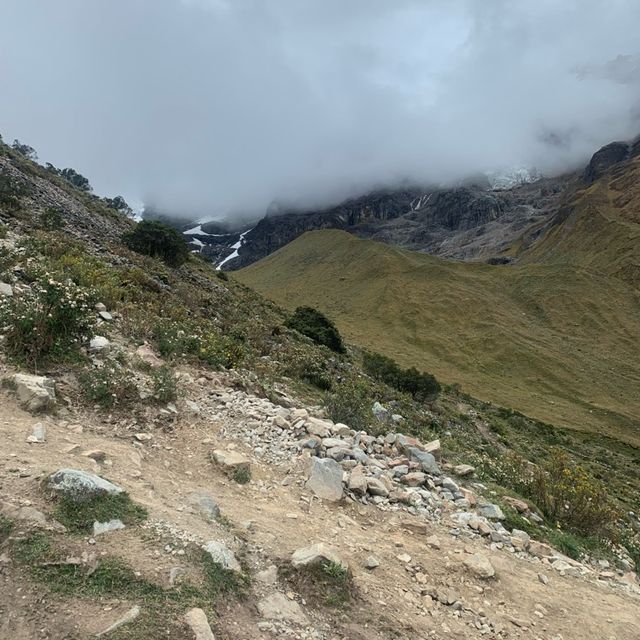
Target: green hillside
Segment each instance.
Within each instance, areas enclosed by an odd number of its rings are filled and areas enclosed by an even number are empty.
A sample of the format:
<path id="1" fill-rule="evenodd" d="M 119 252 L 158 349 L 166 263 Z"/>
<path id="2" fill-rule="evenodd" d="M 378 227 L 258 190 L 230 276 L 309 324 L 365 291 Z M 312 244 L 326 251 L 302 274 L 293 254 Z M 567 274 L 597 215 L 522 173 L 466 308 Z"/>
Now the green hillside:
<path id="1" fill-rule="evenodd" d="M 459 383 L 464 390 L 478 397 L 516 409 L 546 422 L 607 434 L 640 445 L 640 305 L 634 268 L 638 244 L 633 204 L 617 202 L 608 182 L 601 181 L 575 195 L 566 211 L 535 245 L 527 249 L 519 266 L 494 266 L 477 263 L 451 262 L 360 239 L 340 231 L 326 230 L 307 233 L 271 256 L 235 274 L 237 279 L 290 309 L 300 305 L 313 305 L 331 317 L 349 340 L 391 356 L 404 365 L 412 365 L 433 372 L 446 383 Z"/>

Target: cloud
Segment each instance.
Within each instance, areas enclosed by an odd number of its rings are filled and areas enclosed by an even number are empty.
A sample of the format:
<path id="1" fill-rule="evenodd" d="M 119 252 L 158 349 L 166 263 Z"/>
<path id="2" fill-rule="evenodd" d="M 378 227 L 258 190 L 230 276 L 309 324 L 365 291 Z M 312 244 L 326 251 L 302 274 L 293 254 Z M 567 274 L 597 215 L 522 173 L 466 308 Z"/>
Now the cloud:
<path id="1" fill-rule="evenodd" d="M 0 105 L 0 130 L 6 138 L 17 137 L 36 147 L 41 158 L 60 166 L 72 166 L 90 178 L 97 191 L 149 202 L 168 211 L 214 215 L 263 212 L 273 199 L 304 205 L 326 203 L 375 187 L 405 180 L 426 183 L 455 180 L 477 172 L 524 165 L 552 174 L 581 164 L 598 145 L 639 133 L 640 80 L 638 72 L 640 5 L 636 0 L 499 0 L 442 2 L 431 0 L 70 0 L 4 0 L 0 30 L 0 75 L 4 95 Z"/>

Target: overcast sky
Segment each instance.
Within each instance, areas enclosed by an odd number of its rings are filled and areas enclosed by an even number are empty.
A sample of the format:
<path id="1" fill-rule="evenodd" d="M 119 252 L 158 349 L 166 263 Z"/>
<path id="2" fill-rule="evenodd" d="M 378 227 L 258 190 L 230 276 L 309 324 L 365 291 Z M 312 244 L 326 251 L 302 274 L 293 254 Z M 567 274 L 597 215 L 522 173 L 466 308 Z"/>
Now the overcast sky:
<path id="1" fill-rule="evenodd" d="M 262 212 L 273 199 L 314 205 L 406 179 L 423 183 L 454 180 L 476 172 L 525 165 L 551 173 L 578 166 L 601 144 L 640 134 L 640 0 L 0 0 L 0 131 L 7 140 L 17 138 L 36 147 L 41 160 L 75 168 L 90 179 L 97 192 L 155 204 L 167 210 L 219 215 L 237 211 Z"/>

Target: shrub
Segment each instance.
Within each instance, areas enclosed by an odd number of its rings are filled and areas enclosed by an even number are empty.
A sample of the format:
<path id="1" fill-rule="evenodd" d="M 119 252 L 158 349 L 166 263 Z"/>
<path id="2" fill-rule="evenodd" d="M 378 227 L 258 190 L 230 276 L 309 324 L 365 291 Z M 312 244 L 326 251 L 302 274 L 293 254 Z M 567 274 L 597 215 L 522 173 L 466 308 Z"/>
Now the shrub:
<path id="1" fill-rule="evenodd" d="M 80 385 L 84 396 L 87 401 L 98 405 L 104 409 L 110 409 L 117 405 L 126 406 L 135 400 L 137 396 L 137 391 L 133 377 L 129 371 L 113 360 L 106 360 L 102 366 L 84 373 L 80 377 Z"/>
<path id="2" fill-rule="evenodd" d="M 3 239 L 7 237 L 8 229 L 7 225 L 0 223 L 0 239 Z"/>
<path id="3" fill-rule="evenodd" d="M 63 282 L 57 281 L 46 274 L 32 284 L 28 292 L 22 295 L 0 300 L 0 322 L 6 335 L 6 347 L 8 354 L 24 361 L 34 369 L 44 359 L 48 360 L 64 358 L 77 350 L 80 344 L 88 339 L 93 321 L 92 307 L 94 302 L 92 294 L 69 281 Z"/>
<path id="4" fill-rule="evenodd" d="M 151 371 L 151 376 L 153 384 L 153 395 L 156 400 L 162 403 L 167 403 L 176 400 L 177 396 L 177 381 L 172 369 L 166 365 Z"/>
<path id="5" fill-rule="evenodd" d="M 17 181 L 7 173 L 0 171 L 0 207 L 8 211 L 16 211 L 21 208 L 19 198 L 29 194 L 30 189 L 25 185 Z"/>
<path id="6" fill-rule="evenodd" d="M 342 339 L 338 331 L 333 322 L 317 310 L 311 307 L 298 307 L 290 318 L 286 320 L 285 324 L 288 328 L 293 329 L 313 340 L 316 344 L 323 345 L 338 353 L 344 353 L 345 350 Z"/>
<path id="7" fill-rule="evenodd" d="M 441 389 L 440 385 L 434 376 L 428 373 L 423 373 L 414 368 L 403 369 L 392 359 L 377 353 L 365 353 L 363 359 L 363 366 L 366 372 L 376 379 L 400 391 L 411 394 L 417 400 L 432 400 L 437 397 Z"/>
<path id="8" fill-rule="evenodd" d="M 39 222 L 41 227 L 46 230 L 51 231 L 61 229 L 64 225 L 64 220 L 60 210 L 50 207 L 45 210 L 40 216 Z"/>
<path id="9" fill-rule="evenodd" d="M 326 407 L 328 415 L 335 423 L 343 423 L 356 430 L 366 430 L 369 426 L 371 415 L 371 406 L 372 402 L 365 387 L 361 383 L 347 382 L 343 382 L 335 387 L 334 392 L 329 395 L 326 402 Z"/>
<path id="10" fill-rule="evenodd" d="M 189 249 L 182 235 L 175 229 L 158 221 L 144 220 L 136 226 L 134 230 L 124 236 L 123 241 L 130 249 L 144 255 L 159 258 L 170 266 L 177 267 L 183 264 L 189 258 Z"/>

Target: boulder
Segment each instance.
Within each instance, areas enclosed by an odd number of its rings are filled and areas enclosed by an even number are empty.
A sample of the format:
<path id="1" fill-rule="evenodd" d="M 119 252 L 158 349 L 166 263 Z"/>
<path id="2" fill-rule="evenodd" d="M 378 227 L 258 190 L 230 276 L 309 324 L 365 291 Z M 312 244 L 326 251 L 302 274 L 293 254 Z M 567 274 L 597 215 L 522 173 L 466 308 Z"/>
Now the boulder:
<path id="1" fill-rule="evenodd" d="M 129 610 L 121 617 L 108 627 L 94 636 L 98 638 L 107 635 L 111 633 L 117 629 L 133 621 L 140 615 L 141 609 L 140 607 L 136 605 Z"/>
<path id="2" fill-rule="evenodd" d="M 241 567 L 233 552 L 223 544 L 217 541 L 209 541 L 203 548 L 211 557 L 213 561 L 219 564 L 224 568 L 231 571 L 240 572 L 242 571 Z"/>
<path id="3" fill-rule="evenodd" d="M 348 567 L 347 563 L 342 560 L 335 550 L 323 543 L 317 543 L 308 547 L 297 549 L 292 555 L 291 563 L 295 567 L 306 566 L 318 564 L 333 563 L 341 566 L 346 569 Z"/>
<path id="4" fill-rule="evenodd" d="M 310 435 L 314 435 L 323 438 L 329 437 L 330 434 L 334 426 L 333 422 L 312 417 L 310 417 L 305 420 L 305 428 Z"/>
<path id="5" fill-rule="evenodd" d="M 110 341 L 106 337 L 100 336 L 95 336 L 90 340 L 89 347 L 89 352 L 100 352 L 105 351 L 109 349 L 111 345 Z"/>
<path id="6" fill-rule="evenodd" d="M 499 506 L 494 504 L 488 503 L 480 503 L 477 507 L 478 513 L 484 517 L 491 520 L 504 520 L 505 518 L 504 514 Z"/>
<path id="7" fill-rule="evenodd" d="M 426 480 L 426 474 L 422 472 L 411 472 L 406 474 L 401 478 L 401 482 L 406 485 L 411 487 L 415 487 L 423 485 Z"/>
<path id="8" fill-rule="evenodd" d="M 370 494 L 375 496 L 388 497 L 389 495 L 389 490 L 386 486 L 380 479 L 376 478 L 367 478 L 367 489 Z"/>
<path id="9" fill-rule="evenodd" d="M 425 473 L 432 475 L 440 475 L 440 470 L 433 455 L 416 447 L 409 447 L 407 453 L 410 459 L 418 462 Z"/>
<path id="10" fill-rule="evenodd" d="M 355 493 L 363 495 L 367 492 L 368 480 L 364 473 L 364 469 L 360 464 L 351 471 L 348 482 L 348 488 Z"/>
<path id="11" fill-rule="evenodd" d="M 376 401 L 372 407 L 372 412 L 375 417 L 380 421 L 385 422 L 389 420 L 389 413 L 387 409 L 380 403 Z"/>
<path id="12" fill-rule="evenodd" d="M 123 492 L 122 488 L 94 474 L 79 470 L 73 469 L 60 469 L 51 475 L 48 480 L 48 486 L 49 490 L 58 495 L 69 498 L 77 502 L 81 502 L 102 495 L 115 495 Z"/>
<path id="13" fill-rule="evenodd" d="M 31 435 L 27 437 L 27 442 L 32 443 L 44 443 L 46 440 L 46 431 L 45 426 L 41 423 L 37 423 L 33 428 Z"/>
<path id="14" fill-rule="evenodd" d="M 12 286 L 6 283 L 2 282 L 0 282 L 0 296 L 11 297 L 13 296 L 13 290 Z"/>
<path id="15" fill-rule="evenodd" d="M 35 412 L 48 410 L 54 406 L 56 398 L 55 391 L 55 381 L 48 377 L 23 374 L 15 374 L 12 379 L 14 384 L 17 397 L 22 406 L 29 411 Z"/>
<path id="16" fill-rule="evenodd" d="M 184 620 L 191 630 L 195 640 L 215 640 L 214 636 L 205 613 L 201 608 L 191 608 L 184 616 Z"/>
<path id="17" fill-rule="evenodd" d="M 213 461 L 227 473 L 234 473 L 240 470 L 250 470 L 250 461 L 243 455 L 237 452 L 217 449 L 212 452 L 211 456 Z"/>
<path id="18" fill-rule="evenodd" d="M 305 486 L 321 499 L 332 501 L 339 501 L 343 496 L 343 483 L 342 485 L 343 471 L 339 463 L 332 459 L 323 459 L 312 457 L 310 463 L 310 467 L 308 479 Z"/>
<path id="19" fill-rule="evenodd" d="M 205 492 L 193 492 L 188 497 L 188 502 L 192 505 L 196 507 L 205 518 L 211 521 L 216 520 L 220 515 L 220 509 L 212 495 Z"/>
<path id="20" fill-rule="evenodd" d="M 487 557 L 479 553 L 477 553 L 470 556 L 464 560 L 464 566 L 473 574 L 477 577 L 483 579 L 487 579 L 495 576 L 495 569 Z"/>
<path id="21" fill-rule="evenodd" d="M 470 476 L 475 472 L 475 468 L 471 465 L 465 464 L 461 464 L 454 467 L 454 472 L 457 476 L 462 477 Z"/>

